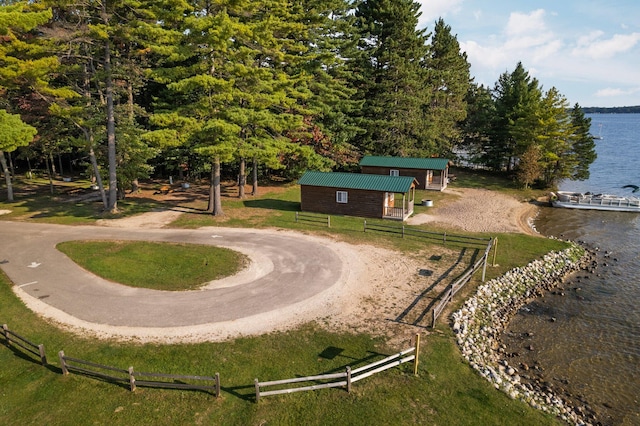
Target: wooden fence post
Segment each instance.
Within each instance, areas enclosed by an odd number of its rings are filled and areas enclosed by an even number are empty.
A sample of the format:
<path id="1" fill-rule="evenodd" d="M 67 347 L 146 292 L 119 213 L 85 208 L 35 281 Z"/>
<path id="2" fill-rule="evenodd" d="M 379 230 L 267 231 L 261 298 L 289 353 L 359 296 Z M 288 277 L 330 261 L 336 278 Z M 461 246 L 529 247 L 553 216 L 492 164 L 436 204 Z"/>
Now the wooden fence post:
<path id="1" fill-rule="evenodd" d="M 299 214 L 296 210 L 295 215 L 295 222 L 298 222 L 299 218 Z"/>
<path id="2" fill-rule="evenodd" d="M 420 334 L 416 334 L 415 340 L 414 361 L 414 376 L 418 375 L 419 356 L 420 344 Z"/>
<path id="3" fill-rule="evenodd" d="M 331 226 L 330 220 L 330 216 L 328 214 L 327 218 L 328 228 L 332 227 Z"/>
<path id="4" fill-rule="evenodd" d="M 260 394 L 259 382 L 257 378 L 255 378 L 254 382 L 255 386 L 256 398 L 256 403 L 259 402 Z"/>
<path id="5" fill-rule="evenodd" d="M 133 365 L 132 367 L 131 365 L 128 370 L 129 377 L 130 389 L 132 392 L 136 390 L 135 378 Z"/>
<path id="6" fill-rule="evenodd" d="M 38 348 L 41 359 L 41 362 L 43 366 L 45 366 L 47 365 L 47 361 L 45 352 L 44 345 L 39 343 Z"/>
<path id="7" fill-rule="evenodd" d="M 65 356 L 63 351 L 61 350 L 58 355 L 59 355 L 59 358 L 63 375 L 68 375 L 69 373 L 66 364 L 65 359 L 64 361 Z"/>
<path id="8" fill-rule="evenodd" d="M 215 376 L 216 388 L 215 392 L 216 398 L 219 398 L 220 396 L 221 385 L 220 384 L 220 375 L 218 372 L 214 374 L 216 375 Z"/>
<path id="9" fill-rule="evenodd" d="M 406 226 L 402 225 L 402 238 L 406 237 L 405 236 L 405 227 Z"/>
<path id="10" fill-rule="evenodd" d="M 443 235 L 443 245 L 446 245 L 446 232 L 444 232 Z"/>
<path id="11" fill-rule="evenodd" d="M 482 273 L 482 277 L 481 281 L 484 282 L 485 280 L 486 271 L 488 258 L 488 252 L 486 252 L 484 256 L 483 268 Z"/>
<path id="12" fill-rule="evenodd" d="M 8 328 L 7 324 L 3 324 L 2 327 L 2 331 L 5 339 L 7 343 L 8 346 L 9 344 L 10 346 L 11 342 L 8 335 Z"/>
<path id="13" fill-rule="evenodd" d="M 366 220 L 364 220 L 364 232 L 366 232 Z"/>
<path id="14" fill-rule="evenodd" d="M 347 381 L 347 392 L 349 393 L 351 392 L 352 380 L 351 371 L 351 367 L 349 366 L 346 367 Z"/>
<path id="15" fill-rule="evenodd" d="M 493 243 L 494 252 L 493 255 L 493 262 L 492 266 L 496 267 L 496 258 L 498 243 L 498 239 L 496 236 Z"/>

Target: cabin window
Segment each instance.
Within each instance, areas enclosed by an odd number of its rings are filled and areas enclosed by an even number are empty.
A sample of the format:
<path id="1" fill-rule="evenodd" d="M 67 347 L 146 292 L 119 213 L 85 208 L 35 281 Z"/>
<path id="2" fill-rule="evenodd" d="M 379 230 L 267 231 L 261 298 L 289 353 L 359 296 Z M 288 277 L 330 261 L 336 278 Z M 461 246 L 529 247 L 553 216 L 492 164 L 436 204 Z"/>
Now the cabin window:
<path id="1" fill-rule="evenodd" d="M 345 203 L 345 205 L 348 201 L 348 193 L 345 191 L 337 191 L 336 194 L 336 202 L 339 203 Z"/>
<path id="2" fill-rule="evenodd" d="M 390 176 L 399 176 L 399 170 L 395 169 L 391 169 L 390 172 Z"/>

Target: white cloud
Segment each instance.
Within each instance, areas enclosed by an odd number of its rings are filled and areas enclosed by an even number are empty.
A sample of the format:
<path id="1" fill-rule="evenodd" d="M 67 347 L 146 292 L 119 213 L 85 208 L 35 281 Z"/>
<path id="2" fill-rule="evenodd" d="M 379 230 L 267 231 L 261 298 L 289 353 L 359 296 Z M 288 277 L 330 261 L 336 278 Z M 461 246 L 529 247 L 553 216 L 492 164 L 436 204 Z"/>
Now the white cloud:
<path id="1" fill-rule="evenodd" d="M 614 97 L 632 95 L 640 92 L 640 87 L 636 87 L 628 89 L 614 88 L 607 88 L 598 90 L 594 96 L 602 98 L 610 97 Z"/>
<path id="2" fill-rule="evenodd" d="M 519 12 L 512 12 L 509 18 L 505 32 L 508 37 L 517 36 L 523 34 L 541 32 L 546 31 L 546 26 L 544 21 L 545 11 L 542 9 L 538 9 L 528 14 L 524 14 Z"/>
<path id="3" fill-rule="evenodd" d="M 445 17 L 450 13 L 456 13 L 460 11 L 464 0 L 417 0 L 421 5 L 420 11 L 422 12 L 419 22 L 420 27 L 432 25 L 437 20 L 441 17 Z"/>
<path id="4" fill-rule="evenodd" d="M 489 68 L 500 73 L 515 66 L 517 61 L 522 61 L 525 66 L 531 66 L 552 56 L 562 49 L 564 44 L 547 26 L 544 20 L 546 13 L 542 8 L 528 13 L 512 12 L 500 36 L 487 38 L 481 44 L 476 41 L 464 41 L 460 43 L 461 49 L 467 53 L 470 63 L 481 68 Z"/>
<path id="5" fill-rule="evenodd" d="M 631 49 L 640 42 L 640 33 L 622 34 L 616 34 L 612 37 L 608 39 L 601 39 L 603 34 L 600 30 L 599 32 L 594 32 L 577 40 L 577 46 L 572 50 L 572 54 L 575 56 L 597 59 L 611 58 L 617 54 L 625 52 Z"/>

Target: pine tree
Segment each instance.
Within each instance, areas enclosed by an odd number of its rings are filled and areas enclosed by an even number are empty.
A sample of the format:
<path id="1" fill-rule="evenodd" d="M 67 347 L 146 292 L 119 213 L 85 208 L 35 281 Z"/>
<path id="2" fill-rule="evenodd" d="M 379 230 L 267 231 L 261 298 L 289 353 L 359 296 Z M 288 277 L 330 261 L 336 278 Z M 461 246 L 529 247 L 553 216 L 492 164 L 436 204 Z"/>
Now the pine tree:
<path id="1" fill-rule="evenodd" d="M 295 56 L 304 53 L 305 48 L 294 36 L 304 29 L 293 19 L 289 19 L 288 3 L 282 0 L 270 1 L 233 1 L 222 0 L 214 2 L 193 2 L 191 11 L 183 21 L 175 20 L 179 25 L 176 29 L 184 35 L 174 60 L 167 59 L 166 67 L 156 70 L 155 77 L 158 82 L 166 83 L 169 98 L 164 98 L 164 105 L 157 104 L 153 122 L 159 129 L 150 136 L 169 143 L 189 145 L 198 155 L 208 159 L 211 164 L 211 180 L 209 210 L 214 215 L 223 215 L 220 197 L 220 173 L 221 163 L 238 160 L 242 167 L 247 157 L 276 165 L 280 155 L 297 150 L 284 135 L 288 132 L 300 128 L 305 111 L 300 100 L 310 96 L 303 83 L 308 77 L 304 75 L 294 76 L 287 73 L 288 63 L 295 67 Z M 297 152 L 307 155 L 314 154 L 310 149 Z M 166 46 L 166 51 L 173 55 L 175 51 Z"/>
<path id="2" fill-rule="evenodd" d="M 496 114 L 494 100 L 490 89 L 482 85 L 471 84 L 470 89 L 467 95 L 467 117 L 462 125 L 463 131 L 462 139 L 457 148 L 462 151 L 462 158 L 475 164 L 482 164 L 489 159 L 485 158 L 487 153 L 486 149 L 490 146 L 492 128 L 492 124 Z"/>
<path id="3" fill-rule="evenodd" d="M 538 80 L 530 76 L 520 61 L 512 73 L 503 73 L 496 84 L 494 90 L 494 94 L 496 109 L 496 115 L 492 127 L 489 144 L 485 148 L 484 162 L 495 170 L 503 170 L 512 171 L 517 163 L 518 159 L 530 145 L 537 142 L 536 138 L 537 134 L 535 121 L 537 110 L 540 104 L 541 96 Z"/>
<path id="4" fill-rule="evenodd" d="M 312 146 L 316 153 L 334 162 L 339 169 L 347 169 L 357 164 L 359 159 L 357 151 L 351 142 L 365 131 L 356 124 L 355 116 L 362 106 L 362 102 L 354 99 L 356 91 L 349 83 L 350 72 L 348 68 L 356 53 L 357 40 L 354 30 L 353 2 L 346 0 L 303 0 L 298 2 L 296 13 L 297 19 L 304 24 L 305 31 L 302 40 L 306 50 L 301 56 L 296 73 L 302 73 L 312 77 L 305 82 L 311 95 L 303 104 L 310 109 L 310 115 L 306 116 L 302 128 L 289 136 L 297 143 Z"/>
<path id="5" fill-rule="evenodd" d="M 451 27 L 445 24 L 442 18 L 436 22 L 430 45 L 430 50 L 426 62 L 426 66 L 428 74 L 427 85 L 431 92 L 429 97 L 430 101 L 426 119 L 432 125 L 432 136 L 426 148 L 418 151 L 418 155 L 427 156 L 438 154 L 445 156 L 450 156 L 453 147 L 461 138 L 461 128 L 467 114 L 466 98 L 471 84 L 470 65 L 467 60 L 466 53 L 460 51 L 460 47 L 456 37 L 451 34 Z"/>
<path id="6" fill-rule="evenodd" d="M 425 118 L 425 108 L 430 102 L 426 73 L 424 62 L 428 54 L 427 40 L 428 36 L 424 30 L 416 30 L 420 5 L 410 0 L 367 0 L 359 4 L 356 13 L 360 52 L 357 60 L 354 64 L 354 80 L 358 90 L 358 99 L 363 101 L 361 120 L 361 126 L 366 129 L 366 134 L 358 138 L 356 144 L 362 152 L 369 154 L 384 155 L 409 155 L 418 149 L 423 150 L 429 149 L 430 124 Z"/>
<path id="7" fill-rule="evenodd" d="M 575 158 L 568 155 L 571 147 L 571 135 L 570 120 L 568 112 L 568 103 L 565 97 L 561 95 L 556 88 L 552 87 L 545 95 L 541 101 L 535 118 L 536 132 L 538 131 L 537 142 L 541 149 L 541 157 L 540 164 L 543 171 L 544 182 L 545 186 L 551 186 L 562 179 L 571 177 L 571 172 L 574 167 Z"/>
<path id="8" fill-rule="evenodd" d="M 591 119 L 586 117 L 580 105 L 576 103 L 570 112 L 571 124 L 571 138 L 572 142 L 571 146 L 570 155 L 575 159 L 570 178 L 574 180 L 585 180 L 589 178 L 589 166 L 596 160 L 597 156 L 595 149 L 596 144 L 593 137 L 590 132 L 591 123 Z"/>

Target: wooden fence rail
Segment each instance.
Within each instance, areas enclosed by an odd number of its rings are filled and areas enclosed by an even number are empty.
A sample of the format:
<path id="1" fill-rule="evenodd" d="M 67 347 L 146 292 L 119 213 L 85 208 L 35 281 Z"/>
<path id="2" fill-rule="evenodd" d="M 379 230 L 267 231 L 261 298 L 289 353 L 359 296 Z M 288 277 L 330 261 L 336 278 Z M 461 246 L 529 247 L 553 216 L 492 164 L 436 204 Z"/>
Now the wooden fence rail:
<path id="1" fill-rule="evenodd" d="M 129 384 L 130 390 L 134 391 L 137 386 L 144 387 L 152 387 L 172 389 L 200 390 L 212 392 L 216 397 L 220 397 L 220 378 L 217 372 L 214 377 L 208 376 L 180 375 L 159 373 L 135 372 L 133 366 L 126 369 L 118 368 L 66 356 L 63 351 L 59 351 L 59 358 L 63 374 L 66 375 L 71 371 L 87 375 L 93 377 L 98 377 L 108 381 L 119 383 L 125 383 Z M 212 384 L 198 384 L 186 383 L 181 380 L 192 380 L 197 381 L 212 382 Z M 140 379 L 142 378 L 157 378 L 161 380 Z M 118 376 L 112 373 L 120 373 Z"/>
<path id="2" fill-rule="evenodd" d="M 415 346 L 383 359 L 367 365 L 354 369 L 349 366 L 346 367 L 344 372 L 333 373 L 288 379 L 261 382 L 256 378 L 254 381 L 256 396 L 256 403 L 263 396 L 275 395 L 337 387 L 344 387 L 350 393 L 352 384 L 362 379 L 410 361 L 414 361 L 414 374 L 417 374 L 418 357 L 420 340 L 417 334 L 415 341 Z M 266 391 L 261 389 L 269 387 L 303 383 L 305 382 L 325 382 L 306 386 L 300 386 Z M 337 381 L 330 381 L 335 379 L 342 379 Z M 415 354 L 407 356 L 410 352 Z"/>
<path id="3" fill-rule="evenodd" d="M 2 333 L 5 339 L 8 346 L 15 345 L 32 354 L 40 358 L 41 364 L 46 367 L 47 364 L 47 360 L 43 344 L 36 344 L 30 341 L 26 338 L 14 332 L 9 329 L 7 324 L 2 324 Z"/>
<path id="4" fill-rule="evenodd" d="M 409 236 L 442 241 L 443 244 L 450 243 L 482 244 L 483 247 L 491 238 L 474 237 L 454 234 L 441 233 L 428 231 L 405 226 L 407 225 L 395 226 L 368 223 L 364 219 L 364 232 L 371 231 L 384 232 L 398 234 L 405 238 L 405 236 Z"/>
<path id="5" fill-rule="evenodd" d="M 295 211 L 295 222 L 299 222 L 302 221 L 306 222 L 325 223 L 327 224 L 327 227 L 331 227 L 331 223 L 330 216 L 322 216 L 311 214 L 299 212 Z"/>
<path id="6" fill-rule="evenodd" d="M 486 268 L 490 251 L 497 243 L 497 238 L 495 239 L 491 239 L 485 250 L 483 256 L 457 280 L 446 288 L 442 298 L 434 308 L 432 312 L 432 328 L 435 327 L 435 324 L 438 317 L 444 310 L 446 306 L 452 299 L 454 295 L 468 283 L 476 271 L 482 266 L 483 269 L 482 274 L 482 281 L 484 282 L 486 274 Z M 495 262 L 495 250 L 494 252 L 494 264 Z"/>

